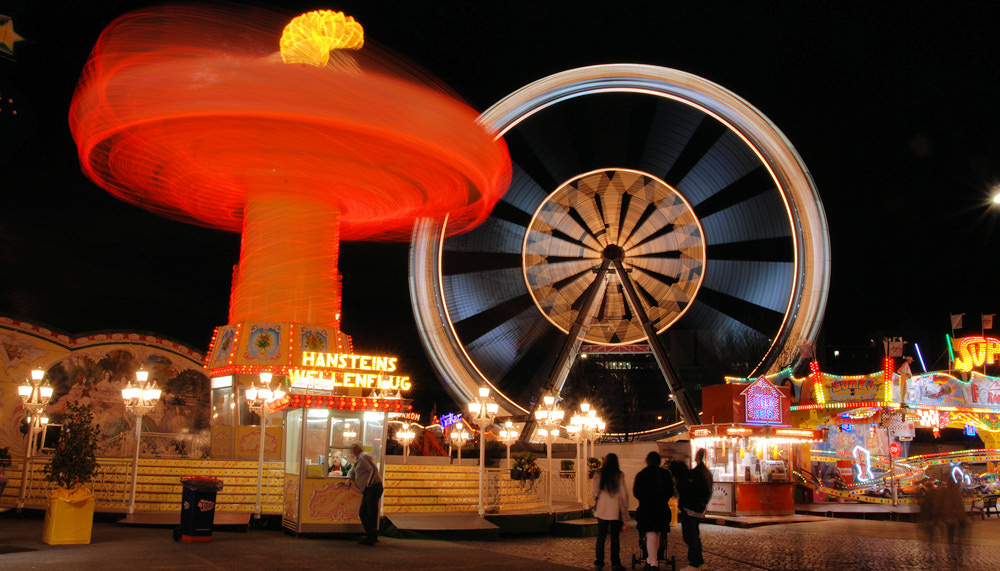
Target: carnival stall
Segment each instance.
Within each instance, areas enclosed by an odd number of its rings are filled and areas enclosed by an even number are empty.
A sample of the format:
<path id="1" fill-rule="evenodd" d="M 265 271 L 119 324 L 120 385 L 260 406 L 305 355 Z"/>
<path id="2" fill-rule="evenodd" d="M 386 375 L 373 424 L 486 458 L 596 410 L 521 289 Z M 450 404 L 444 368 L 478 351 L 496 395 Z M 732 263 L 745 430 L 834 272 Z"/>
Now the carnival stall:
<path id="1" fill-rule="evenodd" d="M 819 430 L 793 428 L 790 423 L 790 388 L 776 386 L 763 377 L 748 383 L 730 383 L 703 388 L 703 420 L 708 420 L 709 424 L 691 427 L 690 434 L 693 454 L 699 447 L 706 450 L 706 465 L 713 473 L 713 496 L 708 508 L 708 512 L 724 515 L 782 515 L 794 513 L 794 484 L 790 472 L 802 453 L 808 454 L 808 443 L 823 440 L 823 432 Z"/>
<path id="2" fill-rule="evenodd" d="M 213 408 L 216 412 L 213 425 L 213 451 L 237 450 L 239 455 L 280 453 L 284 463 L 282 521 L 285 528 L 294 533 L 326 533 L 362 531 L 358 516 L 361 494 L 350 482 L 349 450 L 353 442 L 360 442 L 384 473 L 383 455 L 389 416 L 409 411 L 412 407 L 404 397 L 411 387 L 410 377 L 400 374 L 396 357 L 354 354 L 349 339 L 335 328 L 274 322 L 234 324 L 218 328 L 207 362 L 213 378 Z M 271 396 L 255 415 L 248 405 L 259 377 L 274 377 L 261 388 Z M 269 419 L 281 419 L 280 425 L 267 428 L 264 436 L 259 432 Z"/>

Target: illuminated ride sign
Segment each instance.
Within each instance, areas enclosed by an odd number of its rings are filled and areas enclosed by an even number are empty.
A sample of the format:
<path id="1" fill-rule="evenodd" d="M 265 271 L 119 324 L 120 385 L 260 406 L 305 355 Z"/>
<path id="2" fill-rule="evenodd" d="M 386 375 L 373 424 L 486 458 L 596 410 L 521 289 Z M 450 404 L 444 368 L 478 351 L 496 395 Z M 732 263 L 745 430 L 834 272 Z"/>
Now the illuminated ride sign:
<path id="1" fill-rule="evenodd" d="M 880 385 L 871 377 L 858 377 L 854 378 L 840 378 L 831 382 L 829 386 L 831 400 L 844 402 L 861 400 L 865 401 L 876 400 L 876 396 Z"/>
<path id="2" fill-rule="evenodd" d="M 761 377 L 742 392 L 745 398 L 746 422 L 756 424 L 777 424 L 782 422 L 782 399 L 786 397 L 772 384 L 766 378 Z"/>
<path id="3" fill-rule="evenodd" d="M 289 385 L 293 388 L 312 390 L 332 391 L 339 388 L 375 389 L 385 391 L 409 391 L 412 385 L 409 377 L 391 374 L 397 371 L 397 358 L 392 357 L 312 352 L 303 352 L 301 358 L 301 368 L 291 368 L 288 372 Z"/>
<path id="4" fill-rule="evenodd" d="M 997 338 L 978 336 L 970 336 L 958 340 L 957 354 L 954 361 L 955 368 L 964 372 L 969 372 L 975 367 L 995 364 L 997 356 L 1000 355 L 1000 342 Z"/>

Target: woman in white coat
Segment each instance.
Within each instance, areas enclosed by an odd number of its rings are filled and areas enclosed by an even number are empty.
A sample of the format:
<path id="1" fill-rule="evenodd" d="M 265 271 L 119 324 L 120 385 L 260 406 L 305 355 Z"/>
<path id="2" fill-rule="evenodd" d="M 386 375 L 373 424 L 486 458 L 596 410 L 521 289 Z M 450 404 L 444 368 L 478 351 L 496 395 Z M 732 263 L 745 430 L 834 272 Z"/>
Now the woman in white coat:
<path id="1" fill-rule="evenodd" d="M 620 469 L 617 454 L 609 453 L 604 460 L 602 470 L 592 478 L 591 495 L 595 507 L 594 515 L 598 520 L 598 533 L 596 543 L 596 558 L 594 563 L 595 569 L 604 569 L 604 559 L 605 541 L 610 529 L 611 543 L 610 559 L 612 571 L 624 570 L 620 560 L 620 535 L 623 523 L 627 517 L 628 492 L 626 488 L 624 475 Z"/>

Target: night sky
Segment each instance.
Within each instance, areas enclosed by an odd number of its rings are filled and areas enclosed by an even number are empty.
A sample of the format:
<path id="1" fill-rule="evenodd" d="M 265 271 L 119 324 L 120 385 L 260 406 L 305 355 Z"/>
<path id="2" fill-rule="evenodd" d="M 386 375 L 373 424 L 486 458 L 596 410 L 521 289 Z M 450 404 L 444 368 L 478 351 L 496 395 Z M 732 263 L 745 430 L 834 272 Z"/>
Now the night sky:
<path id="1" fill-rule="evenodd" d="M 370 0 L 339 2 L 287 2 L 274 4 L 296 12 L 322 8 L 345 11 L 363 23 L 367 40 L 388 47 L 441 79 L 478 111 L 542 76 L 581 66 L 606 63 L 645 63 L 678 69 L 704 77 L 736 93 L 769 117 L 798 151 L 816 182 L 827 214 L 833 250 L 831 290 L 822 334 L 827 343 L 862 343 L 878 334 L 930 339 L 924 353 L 932 362 L 943 350 L 949 312 L 966 312 L 966 325 L 978 330 L 979 313 L 1000 313 L 994 290 L 999 280 L 997 215 L 989 207 L 990 190 L 1000 182 L 1000 112 L 994 90 L 1000 83 L 1000 5 L 993 1 L 838 2 L 834 3 L 664 1 L 636 2 L 439 0 L 428 2 Z M 118 14 L 147 3 L 127 0 L 0 0 L 0 14 L 13 18 L 13 29 L 22 37 L 12 56 L 0 58 L 0 314 L 32 320 L 72 334 L 111 329 L 149 331 L 206 350 L 214 326 L 226 324 L 232 266 L 238 261 L 239 236 L 165 220 L 114 199 L 82 176 L 67 124 L 67 110 L 77 78 L 99 33 Z M 344 328 L 361 352 L 398 354 L 424 391 L 416 394 L 418 410 L 447 405 L 418 342 L 409 303 L 406 244 L 355 243 L 342 245 Z"/>

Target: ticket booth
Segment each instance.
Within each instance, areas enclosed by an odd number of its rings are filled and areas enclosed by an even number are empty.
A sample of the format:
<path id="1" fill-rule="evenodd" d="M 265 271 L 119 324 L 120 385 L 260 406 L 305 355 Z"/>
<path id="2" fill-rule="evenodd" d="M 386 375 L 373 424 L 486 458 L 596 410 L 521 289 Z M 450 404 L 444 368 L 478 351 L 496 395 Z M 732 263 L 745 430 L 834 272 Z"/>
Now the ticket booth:
<path id="1" fill-rule="evenodd" d="M 212 382 L 213 431 L 212 454 L 219 457 L 258 458 L 262 449 L 266 459 L 284 459 L 282 519 L 284 528 L 294 533 L 363 532 L 358 515 L 361 496 L 350 480 L 351 445 L 358 441 L 373 458 L 384 475 L 383 455 L 388 417 L 410 411 L 412 407 L 404 397 L 412 387 L 409 377 L 400 374 L 396 356 L 353 354 L 349 338 L 335 327 L 283 322 L 239 322 L 217 328 L 209 352 L 208 367 Z M 242 398 L 262 373 L 271 373 L 271 382 L 263 385 L 276 389 L 261 406 L 260 415 L 251 411 L 246 398 Z M 272 425 L 262 433 L 259 425 L 264 418 Z M 258 445 L 263 434 L 264 448 Z"/>
<path id="2" fill-rule="evenodd" d="M 396 359 L 348 354 L 302 353 L 302 366 L 288 369 L 288 393 L 271 405 L 274 412 L 283 412 L 285 421 L 285 457 L 283 527 L 293 533 L 331 533 L 364 531 L 357 514 L 362 495 L 350 478 L 354 459 L 350 453 L 352 443 L 359 442 L 372 457 L 384 478 L 384 454 L 389 416 L 408 412 L 412 407 L 401 395 L 411 387 L 409 378 L 396 374 Z"/>
<path id="3" fill-rule="evenodd" d="M 803 450 L 808 454 L 808 443 L 822 441 L 824 436 L 822 430 L 791 428 L 790 422 L 789 388 L 777 387 L 763 377 L 748 384 L 728 384 L 703 387 L 703 420 L 712 420 L 711 424 L 695 426 L 690 429 L 692 458 L 699 447 L 706 450 L 706 465 L 712 473 L 714 489 L 708 512 L 723 515 L 794 515 L 792 469 Z"/>
<path id="4" fill-rule="evenodd" d="M 399 399 L 346 397 L 292 394 L 288 399 L 285 409 L 285 459 L 283 527 L 294 533 L 363 532 L 358 516 L 361 494 L 350 478 L 354 460 L 350 452 L 351 444 L 358 441 L 373 458 L 384 476 L 384 455 L 387 423 L 390 412 L 402 412 L 406 405 Z"/>

